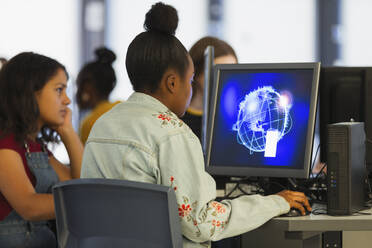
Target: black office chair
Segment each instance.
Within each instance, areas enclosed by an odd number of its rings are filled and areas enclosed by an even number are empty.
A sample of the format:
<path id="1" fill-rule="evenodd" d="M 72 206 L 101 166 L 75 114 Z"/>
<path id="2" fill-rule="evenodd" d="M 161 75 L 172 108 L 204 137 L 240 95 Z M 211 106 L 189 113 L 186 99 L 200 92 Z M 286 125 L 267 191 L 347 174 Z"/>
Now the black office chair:
<path id="1" fill-rule="evenodd" d="M 115 179 L 75 179 L 56 184 L 53 188 L 56 215 L 58 242 L 60 248 L 83 248 L 87 247 L 92 248 L 100 247 L 111 248 L 122 247 L 135 248 L 182 248 L 182 237 L 177 205 L 174 191 L 166 186 Z"/>

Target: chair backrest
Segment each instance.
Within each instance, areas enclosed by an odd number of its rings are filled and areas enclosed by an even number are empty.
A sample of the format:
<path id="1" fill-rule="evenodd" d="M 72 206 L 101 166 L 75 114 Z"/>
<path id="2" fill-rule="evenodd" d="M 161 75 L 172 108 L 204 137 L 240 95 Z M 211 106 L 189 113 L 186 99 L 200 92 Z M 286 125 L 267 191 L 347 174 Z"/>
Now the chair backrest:
<path id="1" fill-rule="evenodd" d="M 58 242 L 60 248 L 70 247 L 89 248 L 101 247 L 110 248 L 120 247 L 141 248 L 177 248 L 182 247 L 182 239 L 180 223 L 178 215 L 175 193 L 171 188 L 165 186 L 131 181 L 111 179 L 75 179 L 56 184 L 53 188 L 56 215 Z"/>

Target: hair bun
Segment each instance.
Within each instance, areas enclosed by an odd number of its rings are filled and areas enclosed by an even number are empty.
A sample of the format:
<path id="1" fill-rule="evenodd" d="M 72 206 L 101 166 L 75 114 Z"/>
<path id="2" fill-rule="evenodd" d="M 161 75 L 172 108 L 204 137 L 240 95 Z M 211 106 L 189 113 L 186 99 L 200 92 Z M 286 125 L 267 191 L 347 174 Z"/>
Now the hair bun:
<path id="1" fill-rule="evenodd" d="M 178 17 L 177 10 L 173 7 L 169 5 L 167 5 L 161 2 L 157 2 L 159 3 L 154 4 L 151 8 L 146 14 L 145 23 L 144 22 L 144 27 L 146 31 L 155 31 L 168 34 L 170 35 L 174 35 L 178 25 Z"/>
<path id="2" fill-rule="evenodd" d="M 116 60 L 116 56 L 114 52 L 104 47 L 100 47 L 95 50 L 96 58 L 97 56 L 97 61 L 103 63 L 111 64 Z"/>

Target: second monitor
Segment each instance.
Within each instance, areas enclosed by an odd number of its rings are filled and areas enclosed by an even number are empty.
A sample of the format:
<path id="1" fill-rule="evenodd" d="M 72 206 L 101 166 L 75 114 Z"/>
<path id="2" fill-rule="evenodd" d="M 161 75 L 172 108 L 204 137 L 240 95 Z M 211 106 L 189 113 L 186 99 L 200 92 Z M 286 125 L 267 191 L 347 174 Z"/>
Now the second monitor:
<path id="1" fill-rule="evenodd" d="M 311 162 L 318 91 L 318 86 L 320 63 L 278 63 L 276 64 L 241 64 L 215 65 L 214 80 L 215 88 L 211 96 L 211 126 L 210 135 L 207 144 L 206 169 L 211 175 L 232 176 L 294 177 L 299 178 L 308 178 Z"/>

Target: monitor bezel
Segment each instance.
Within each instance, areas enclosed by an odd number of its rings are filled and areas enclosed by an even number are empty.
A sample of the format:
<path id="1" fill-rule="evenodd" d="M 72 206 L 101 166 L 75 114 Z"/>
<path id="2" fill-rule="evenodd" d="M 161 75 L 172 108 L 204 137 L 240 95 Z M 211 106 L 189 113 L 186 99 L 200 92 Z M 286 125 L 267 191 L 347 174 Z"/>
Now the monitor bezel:
<path id="1" fill-rule="evenodd" d="M 211 103 L 211 96 L 213 89 L 213 78 L 214 56 L 214 46 L 209 46 L 205 49 L 204 56 L 204 81 L 203 104 L 202 126 L 201 135 L 201 141 L 203 152 L 204 158 L 206 158 L 207 146 L 207 141 L 209 140 L 210 132 L 209 133 L 210 128 L 210 124 L 211 114 L 209 110 Z"/>
<path id="2" fill-rule="evenodd" d="M 315 124 L 317 107 L 319 84 L 320 62 L 307 62 L 303 63 L 272 63 L 250 64 L 220 64 L 214 66 L 214 90 L 211 95 L 211 104 L 210 109 L 211 113 L 210 136 L 208 142 L 205 167 L 206 171 L 212 175 L 219 176 L 250 177 L 248 176 L 271 177 L 304 178 L 309 178 L 311 163 L 314 136 L 315 132 Z M 306 138 L 306 143 L 304 161 L 304 168 L 302 169 L 274 168 L 276 167 L 270 168 L 246 167 L 238 167 L 222 166 L 210 164 L 211 152 L 213 139 L 214 125 L 217 101 L 217 97 L 220 86 L 220 75 L 222 70 L 235 70 L 239 71 L 244 70 L 279 70 L 301 69 L 313 69 L 313 77 L 311 89 L 310 108 L 308 122 L 308 128 Z"/>

